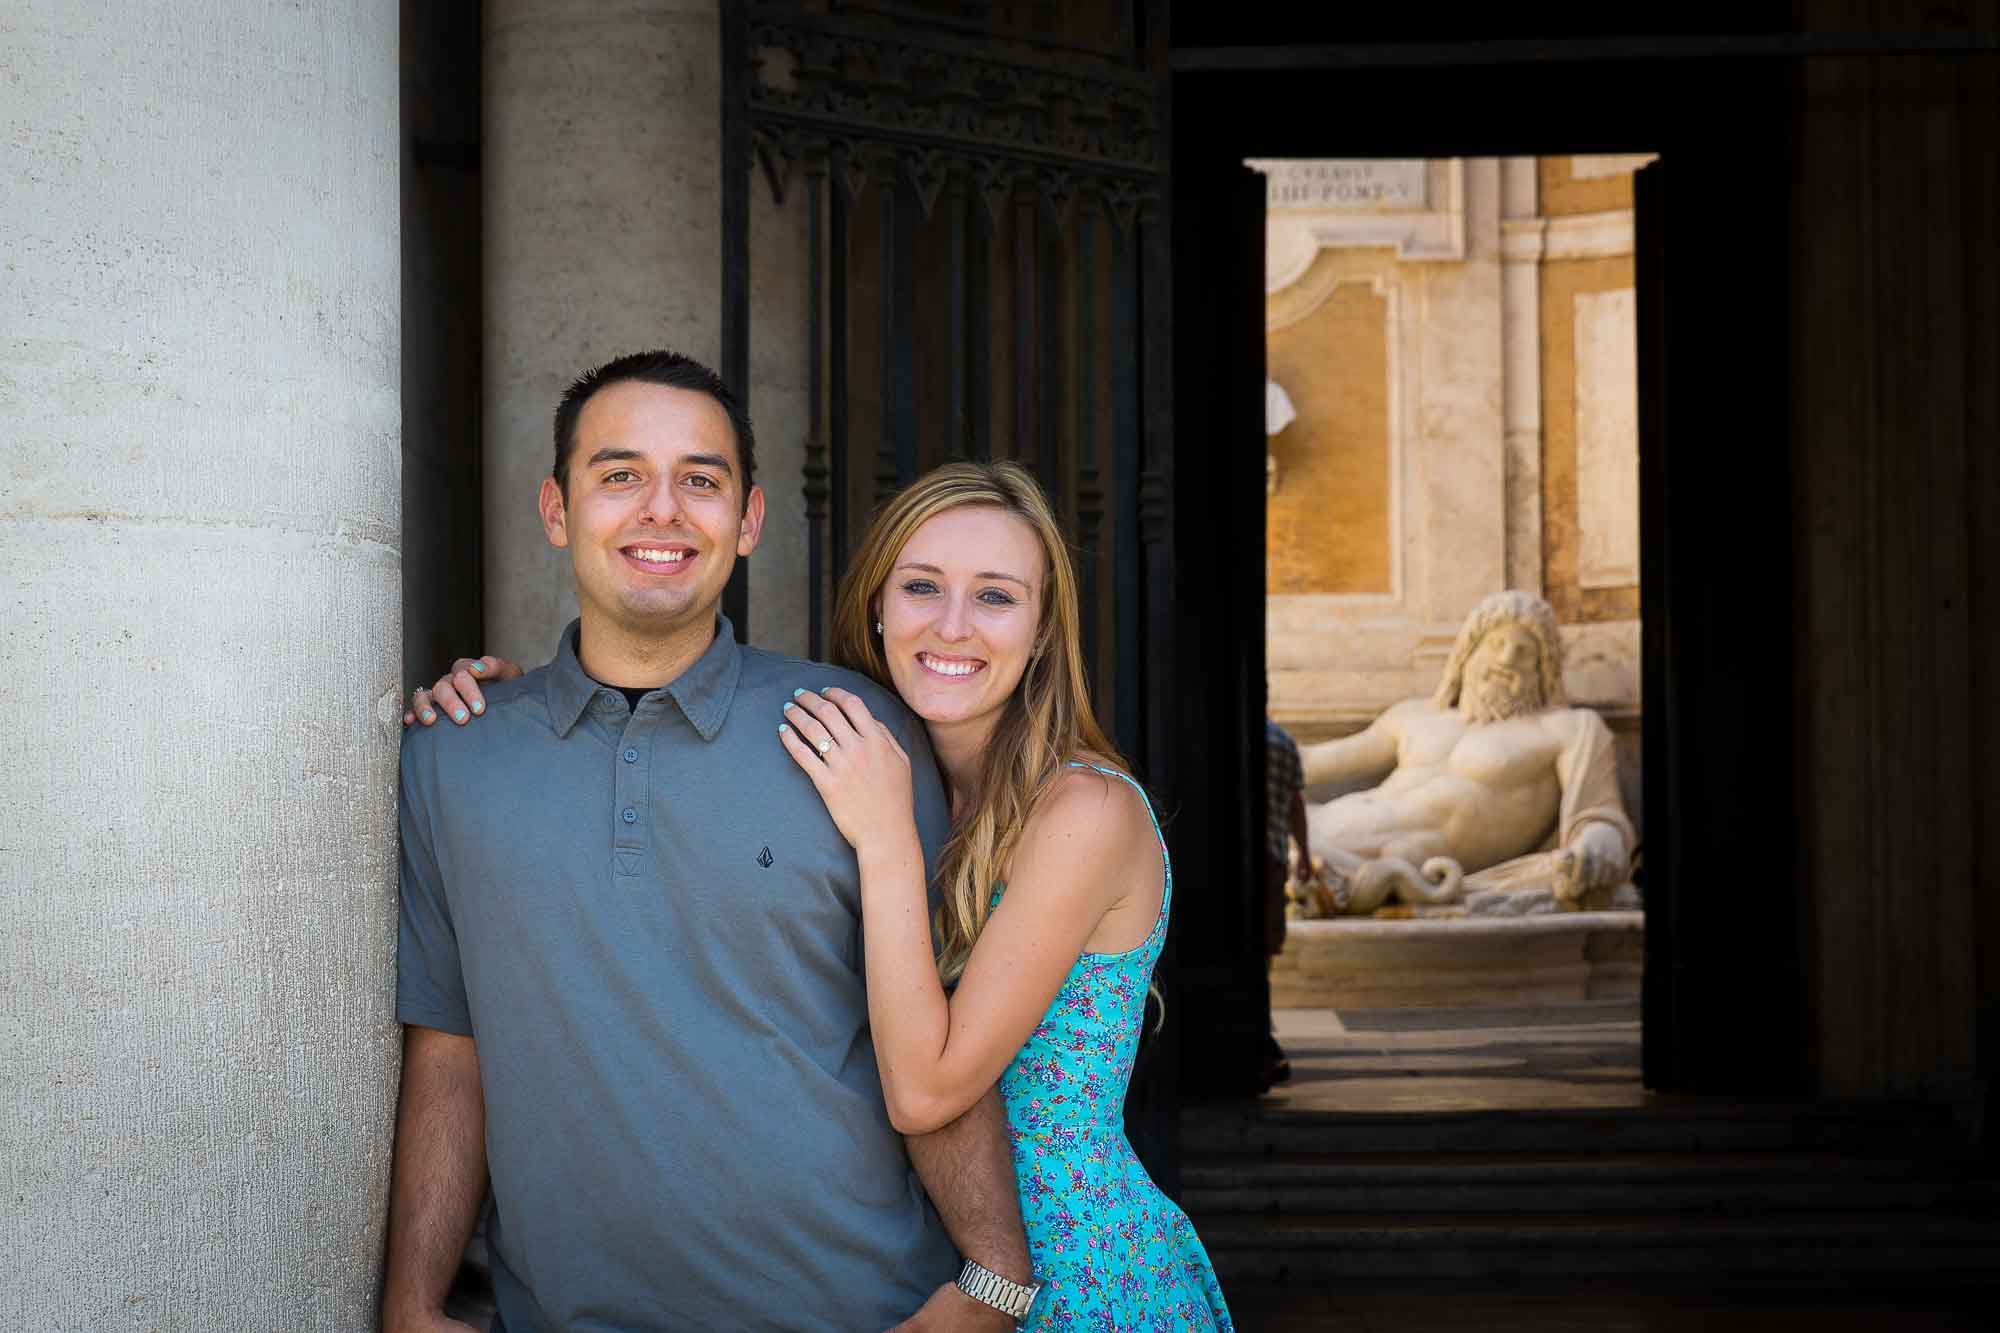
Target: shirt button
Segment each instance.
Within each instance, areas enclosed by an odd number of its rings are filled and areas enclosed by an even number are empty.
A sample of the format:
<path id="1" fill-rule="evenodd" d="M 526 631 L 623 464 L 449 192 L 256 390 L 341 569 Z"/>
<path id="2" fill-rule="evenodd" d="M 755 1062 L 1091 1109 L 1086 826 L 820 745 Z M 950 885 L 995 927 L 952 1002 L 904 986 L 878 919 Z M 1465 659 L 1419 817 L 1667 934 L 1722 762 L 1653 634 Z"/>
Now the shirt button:
<path id="1" fill-rule="evenodd" d="M 635 763 L 639 756 L 638 752 L 636 748 L 627 748 L 623 754 L 625 762 L 630 763 Z"/>
<path id="2" fill-rule="evenodd" d="M 626 807 L 622 813 L 622 820 L 629 825 L 635 823 L 638 818 L 637 810 L 631 807 Z"/>

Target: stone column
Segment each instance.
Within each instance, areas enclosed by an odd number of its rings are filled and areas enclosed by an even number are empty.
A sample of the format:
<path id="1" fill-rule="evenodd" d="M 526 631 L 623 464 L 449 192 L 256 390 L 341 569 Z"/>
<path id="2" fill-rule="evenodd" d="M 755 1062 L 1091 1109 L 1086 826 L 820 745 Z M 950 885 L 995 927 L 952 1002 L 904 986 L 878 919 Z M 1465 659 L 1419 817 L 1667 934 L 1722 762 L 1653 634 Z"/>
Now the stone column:
<path id="1" fill-rule="evenodd" d="M 487 649 L 531 664 L 545 661 L 576 607 L 565 554 L 546 545 L 534 498 L 553 461 L 551 418 L 562 389 L 577 373 L 623 352 L 666 346 L 721 369 L 721 100 L 719 0 L 643 0 L 608 8 L 592 0 L 491 0 L 486 9 L 484 80 L 485 449 L 486 526 L 484 534 Z M 800 473 L 805 429 L 805 228 L 801 177 L 778 207 L 759 173 L 752 185 L 750 410 L 758 431 L 758 476 L 769 501 L 766 535 L 750 566 L 751 629 L 756 643 L 796 654 L 805 652 L 805 535 Z"/>
<path id="2" fill-rule="evenodd" d="M 664 346 L 717 366 L 720 358 L 720 40 L 718 0 L 650 0 L 607 7 L 596 0 L 494 0 L 486 6 L 484 79 L 485 455 L 486 523 L 484 535 L 487 649 L 532 664 L 545 661 L 576 606 L 566 555 L 546 545 L 534 498 L 552 463 L 551 419 L 563 387 L 580 371 L 624 352 Z"/>
<path id="3" fill-rule="evenodd" d="M 374 1320 L 399 1045 L 391 1004 L 395 928 L 395 706 L 399 660 L 397 13 L 395 4 L 210 0 L 158 7 L 101 0 L 27 0 L 0 15 L 0 419 L 8 423 L 0 466 L 0 662 L 10 737 L 0 793 L 0 1328 L 47 1330 L 367 1329 Z"/>

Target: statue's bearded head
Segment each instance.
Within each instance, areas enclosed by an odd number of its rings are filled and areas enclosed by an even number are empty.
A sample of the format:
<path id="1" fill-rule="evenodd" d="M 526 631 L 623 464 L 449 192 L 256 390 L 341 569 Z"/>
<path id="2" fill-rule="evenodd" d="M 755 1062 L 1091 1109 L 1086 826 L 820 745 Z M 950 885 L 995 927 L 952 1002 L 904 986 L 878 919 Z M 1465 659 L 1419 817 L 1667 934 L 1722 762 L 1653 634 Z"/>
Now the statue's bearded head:
<path id="1" fill-rule="evenodd" d="M 1562 681 L 1562 648 L 1552 609 L 1546 601 L 1526 592 L 1509 591 L 1491 595 L 1476 606 L 1461 628 L 1434 701 L 1442 709 L 1456 708 L 1473 723 L 1485 723 L 1534 713 L 1564 704 Z"/>

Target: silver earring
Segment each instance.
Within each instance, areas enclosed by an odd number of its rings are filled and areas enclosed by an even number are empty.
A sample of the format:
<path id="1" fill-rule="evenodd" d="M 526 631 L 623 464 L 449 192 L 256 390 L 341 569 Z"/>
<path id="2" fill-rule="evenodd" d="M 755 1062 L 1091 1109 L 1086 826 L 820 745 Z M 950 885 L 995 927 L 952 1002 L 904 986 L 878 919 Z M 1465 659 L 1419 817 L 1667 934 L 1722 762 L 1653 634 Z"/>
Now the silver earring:
<path id="1" fill-rule="evenodd" d="M 883 632 L 883 623 L 878 619 L 875 623 L 874 630 L 879 637 Z"/>

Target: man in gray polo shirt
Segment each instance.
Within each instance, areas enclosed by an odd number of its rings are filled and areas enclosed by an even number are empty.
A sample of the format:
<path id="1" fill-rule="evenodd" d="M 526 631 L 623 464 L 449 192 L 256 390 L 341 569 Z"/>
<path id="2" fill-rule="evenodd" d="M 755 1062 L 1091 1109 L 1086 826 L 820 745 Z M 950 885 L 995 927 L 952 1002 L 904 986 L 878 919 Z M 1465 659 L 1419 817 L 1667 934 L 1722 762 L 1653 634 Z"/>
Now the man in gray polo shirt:
<path id="1" fill-rule="evenodd" d="M 904 1143 L 887 1121 L 866 1025 L 856 861 L 808 780 L 783 751 L 775 731 L 793 689 L 844 685 L 894 723 L 920 774 L 934 775 L 924 728 L 890 695 L 852 673 L 740 647 L 716 607 L 735 559 L 754 548 L 763 517 L 748 423 L 713 375 L 683 358 L 651 353 L 613 363 L 573 385 L 557 415 L 557 466 L 540 499 L 549 540 L 570 552 L 582 609 L 547 666 L 487 689 L 482 723 L 410 731 L 402 757 L 403 902 L 397 1016 L 407 1026 L 383 1310 L 385 1331 L 454 1329 L 442 1303 L 490 1171 L 493 1203 L 487 1239 L 505 1333 L 569 1330 L 758 1329 L 1009 1328 L 1012 1321 L 950 1287 L 955 1248 L 1015 1282 L 1030 1280 L 1003 1115 L 994 1094 L 954 1126 Z M 948 831 L 941 787 L 918 782 L 917 819 L 933 857 Z"/>

